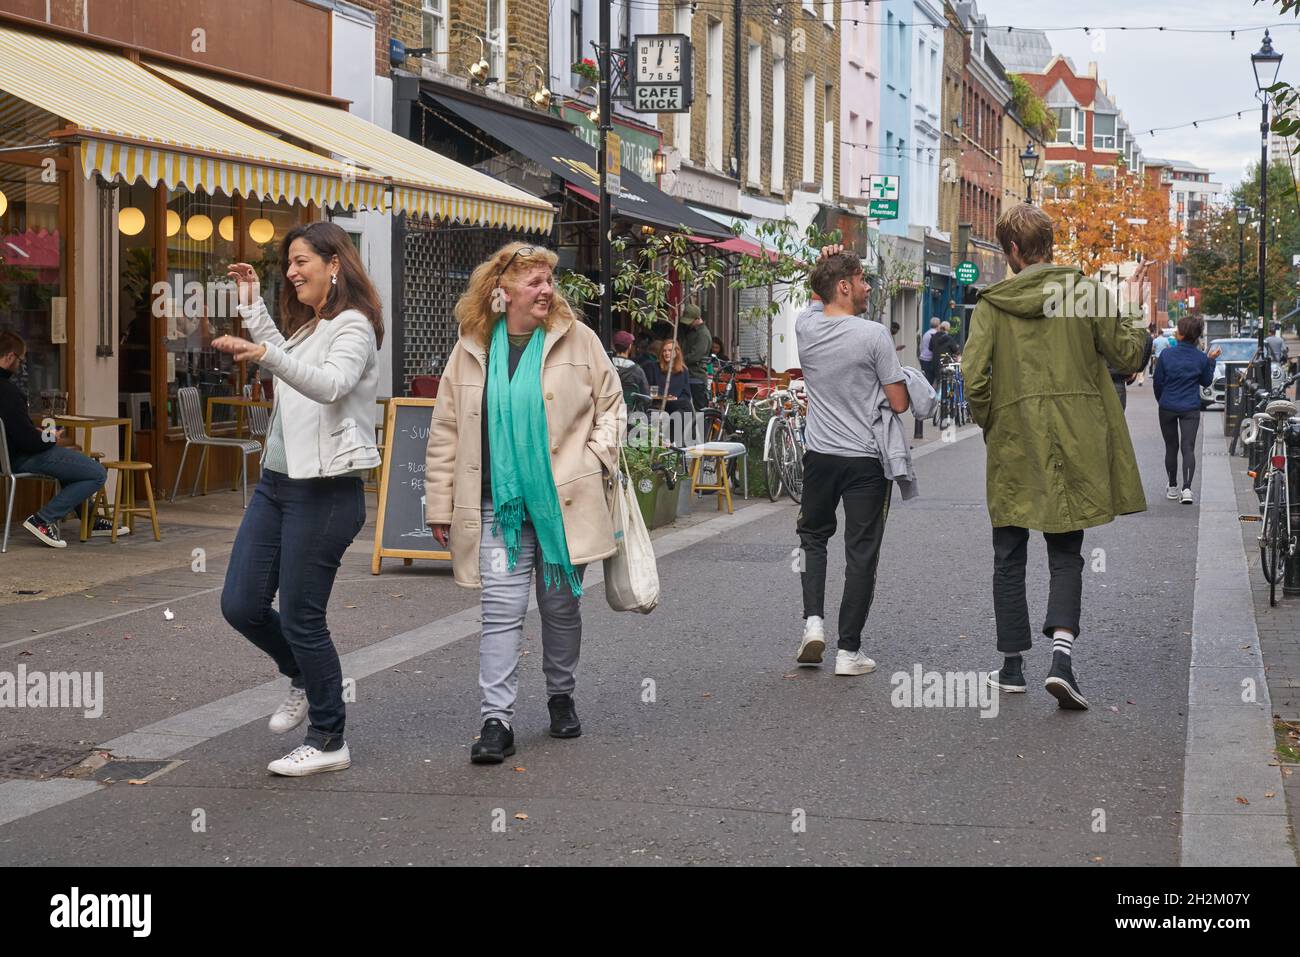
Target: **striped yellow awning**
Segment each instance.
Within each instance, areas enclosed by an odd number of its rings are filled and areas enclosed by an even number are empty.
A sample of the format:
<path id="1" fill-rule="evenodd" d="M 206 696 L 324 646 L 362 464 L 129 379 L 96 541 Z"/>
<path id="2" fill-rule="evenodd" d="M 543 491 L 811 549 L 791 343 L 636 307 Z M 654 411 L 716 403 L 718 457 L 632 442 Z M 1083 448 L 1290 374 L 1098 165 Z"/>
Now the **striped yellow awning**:
<path id="1" fill-rule="evenodd" d="M 212 108 L 118 53 L 0 25 L 0 90 L 64 119 L 81 142 L 83 172 L 177 187 L 258 197 L 269 201 L 337 203 L 347 208 L 382 207 L 385 185 L 381 178 L 290 144 Z"/>
<path id="2" fill-rule="evenodd" d="M 554 207 L 525 192 L 425 148 L 345 110 L 300 98 L 245 86 L 189 70 L 149 63 L 150 68 L 216 103 L 229 104 L 232 109 L 317 148 L 331 152 L 344 163 L 385 178 L 393 187 L 392 204 L 397 211 L 454 221 L 536 232 L 550 232 L 555 211 Z"/>

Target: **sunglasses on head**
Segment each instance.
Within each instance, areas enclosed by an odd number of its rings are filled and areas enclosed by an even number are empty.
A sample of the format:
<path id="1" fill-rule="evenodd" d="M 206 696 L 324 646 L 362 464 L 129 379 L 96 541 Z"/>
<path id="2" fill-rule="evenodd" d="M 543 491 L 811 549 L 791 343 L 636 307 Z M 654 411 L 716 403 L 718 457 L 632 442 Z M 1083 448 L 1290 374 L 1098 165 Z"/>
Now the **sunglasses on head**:
<path id="1" fill-rule="evenodd" d="M 522 255 L 526 258 L 530 257 L 536 253 L 535 247 L 529 246 L 523 246 L 516 250 L 512 255 L 503 268 L 498 271 L 495 281 L 499 283 L 500 278 L 506 273 L 518 256 Z"/>

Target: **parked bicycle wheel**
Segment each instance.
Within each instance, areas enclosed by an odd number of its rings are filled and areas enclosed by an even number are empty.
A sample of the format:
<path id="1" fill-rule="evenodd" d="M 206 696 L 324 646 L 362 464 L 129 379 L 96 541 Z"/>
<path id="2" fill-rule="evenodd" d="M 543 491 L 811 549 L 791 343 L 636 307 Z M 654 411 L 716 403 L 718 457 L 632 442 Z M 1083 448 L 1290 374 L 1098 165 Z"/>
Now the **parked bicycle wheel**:
<path id="1" fill-rule="evenodd" d="M 1282 487 L 1282 476 L 1275 472 L 1269 479 L 1268 496 L 1260 539 L 1261 565 L 1264 576 L 1270 587 L 1270 606 L 1276 606 L 1276 586 L 1283 572 L 1285 560 L 1283 556 L 1287 544 L 1286 539 L 1285 491 Z"/>
<path id="2" fill-rule="evenodd" d="M 802 493 L 803 467 L 800 445 L 791 427 L 783 422 L 779 428 L 779 434 L 774 436 L 774 440 L 779 442 L 782 475 L 785 491 L 796 504 L 801 504 Z"/>
<path id="3" fill-rule="evenodd" d="M 768 457 L 764 464 L 767 493 L 771 501 L 776 502 L 782 495 L 784 490 L 781 464 L 779 458 L 779 451 L 774 441 L 773 446 L 769 451 Z"/>

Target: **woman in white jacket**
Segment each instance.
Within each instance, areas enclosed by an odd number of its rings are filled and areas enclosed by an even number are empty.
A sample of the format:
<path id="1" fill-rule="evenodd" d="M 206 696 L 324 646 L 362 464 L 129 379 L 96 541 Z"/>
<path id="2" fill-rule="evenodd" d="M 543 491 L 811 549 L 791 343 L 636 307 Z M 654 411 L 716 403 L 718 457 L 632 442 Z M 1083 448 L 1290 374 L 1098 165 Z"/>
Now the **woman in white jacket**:
<path id="1" fill-rule="evenodd" d="M 298 776 L 347 768 L 351 759 L 344 737 L 345 714 L 340 663 L 326 623 L 326 609 L 340 560 L 365 522 L 364 473 L 379 463 L 374 424 L 378 380 L 377 349 L 383 334 L 381 303 L 347 234 L 334 223 L 316 222 L 291 229 L 281 247 L 280 264 L 284 277 L 278 310 L 287 340 L 269 316 L 251 265 L 233 263 L 228 272 L 238 285 L 241 317 L 251 341 L 226 335 L 212 345 L 242 361 L 254 361 L 275 375 L 274 402 L 262 463 L 263 473 L 240 527 L 229 562 L 221 604 L 227 622 L 272 658 L 291 683 L 290 694 L 269 719 L 272 732 L 287 733 L 310 717 L 305 744 L 267 766 L 275 774 Z M 279 612 L 271 607 L 278 590 Z"/>

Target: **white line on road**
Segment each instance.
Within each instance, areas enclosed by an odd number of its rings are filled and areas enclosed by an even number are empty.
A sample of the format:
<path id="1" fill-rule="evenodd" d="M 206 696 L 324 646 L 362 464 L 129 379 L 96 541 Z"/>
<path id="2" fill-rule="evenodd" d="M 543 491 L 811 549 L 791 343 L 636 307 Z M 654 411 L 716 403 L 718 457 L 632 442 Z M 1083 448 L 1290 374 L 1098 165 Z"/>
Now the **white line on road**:
<path id="1" fill-rule="evenodd" d="M 113 751 L 119 758 L 166 759 L 271 713 L 286 693 L 287 679 L 280 678 L 156 722 L 101 744 L 97 749 Z M 343 674 L 357 680 L 429 653 L 480 631 L 480 609 L 475 606 L 342 656 Z M 0 782 L 0 826 L 102 789 L 101 784 L 63 779 Z M 659 559 L 731 530 L 788 509 L 785 504 L 757 503 L 730 514 L 721 515 L 653 540 L 656 555 Z M 603 566 L 592 567 L 583 580 L 589 587 L 603 582 Z M 536 607 L 535 597 L 530 600 L 530 610 Z"/>
<path id="2" fill-rule="evenodd" d="M 1232 457 L 1202 455 L 1196 579 L 1194 594 L 1192 648 L 1189 678 L 1181 841 L 1182 866 L 1295 866 L 1296 860 L 1289 843 L 1285 799 L 1267 801 L 1265 794 L 1283 795 L 1282 778 L 1276 757 L 1270 695 L 1265 677 L 1231 471 Z M 1205 413 L 1203 450 L 1218 444 L 1223 422 L 1219 413 Z"/>
<path id="3" fill-rule="evenodd" d="M 153 723 L 99 745 L 99 749 L 113 751 L 117 756 L 146 759 L 167 759 L 271 713 L 285 695 L 288 679 L 280 678 Z M 429 653 L 480 631 L 480 609 L 475 606 L 342 656 L 343 673 L 357 680 Z M 101 785 L 89 782 L 56 779 L 42 782 L 16 781 L 0 783 L 0 826 L 101 789 Z M 788 510 L 787 503 L 758 503 L 654 539 L 655 557 L 661 558 L 757 520 Z M 915 459 L 980 433 L 977 427 L 958 432 L 952 441 L 936 441 L 912 452 Z M 603 582 L 603 566 L 590 569 L 584 583 L 592 586 Z M 80 628 L 82 624 L 8 643 L 0 648 Z M 108 620 L 165 605 L 166 601 L 99 619 Z M 219 590 L 219 586 L 172 599 L 171 603 Z M 533 597 L 528 609 L 537 607 Z"/>

